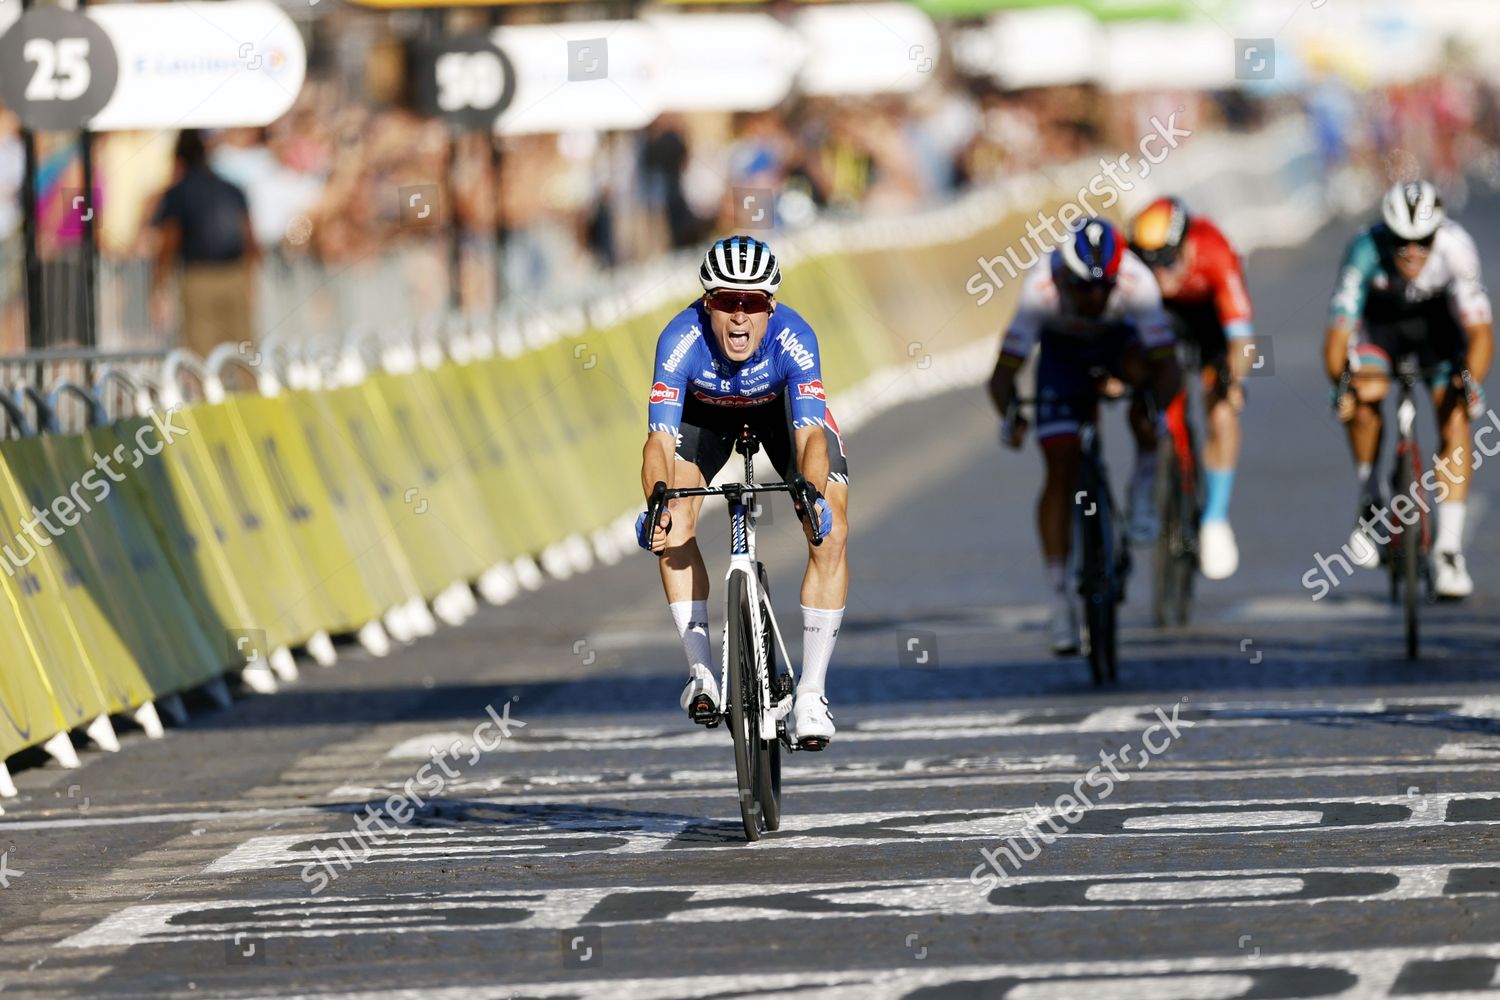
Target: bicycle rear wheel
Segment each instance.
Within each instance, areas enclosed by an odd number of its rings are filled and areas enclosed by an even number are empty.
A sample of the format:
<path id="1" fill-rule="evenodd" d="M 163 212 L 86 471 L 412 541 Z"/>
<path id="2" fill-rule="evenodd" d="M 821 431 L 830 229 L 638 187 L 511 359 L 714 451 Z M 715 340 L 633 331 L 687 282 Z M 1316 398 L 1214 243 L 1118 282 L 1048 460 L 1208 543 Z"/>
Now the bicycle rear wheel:
<path id="1" fill-rule="evenodd" d="M 1101 687 L 1107 680 L 1114 654 L 1116 604 L 1114 590 L 1110 583 L 1111 571 L 1106 540 L 1110 515 L 1108 500 L 1103 494 L 1095 477 L 1085 472 L 1082 483 L 1086 495 L 1078 514 L 1082 546 L 1081 553 L 1079 591 L 1084 610 L 1089 664 L 1094 684 Z M 1082 513 L 1092 508 L 1093 514 Z"/>
<path id="2" fill-rule="evenodd" d="M 1406 657 L 1410 660 L 1419 659 L 1419 603 L 1422 592 L 1420 583 L 1421 545 L 1421 524 L 1410 526 L 1401 523 L 1398 551 L 1399 575 L 1403 592 Z M 1410 491 L 1416 480 L 1412 450 L 1403 446 L 1398 458 L 1394 496 L 1410 495 Z"/>
<path id="3" fill-rule="evenodd" d="M 758 841 L 766 826 L 759 796 L 762 778 L 760 773 L 758 685 L 755 680 L 754 632 L 748 593 L 743 576 L 737 572 L 730 577 L 726 642 L 728 666 L 727 712 L 734 749 L 740 810 L 747 841 Z"/>

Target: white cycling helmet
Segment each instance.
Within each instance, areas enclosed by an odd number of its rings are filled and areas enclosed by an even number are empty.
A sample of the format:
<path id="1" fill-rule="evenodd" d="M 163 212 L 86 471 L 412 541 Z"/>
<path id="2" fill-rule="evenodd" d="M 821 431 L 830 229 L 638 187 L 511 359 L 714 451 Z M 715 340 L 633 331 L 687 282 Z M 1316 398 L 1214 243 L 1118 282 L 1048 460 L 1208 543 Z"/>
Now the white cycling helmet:
<path id="1" fill-rule="evenodd" d="M 1425 181 L 1395 184 L 1386 194 L 1382 206 L 1385 224 L 1396 237 L 1409 241 L 1427 240 L 1437 231 L 1445 217 L 1441 198 L 1433 185 Z"/>
<path id="2" fill-rule="evenodd" d="M 775 296 L 781 282 L 781 273 L 777 259 L 767 244 L 752 237 L 736 235 L 718 240 L 707 251 L 700 270 L 700 281 L 705 291 L 725 289 L 762 291 Z"/>

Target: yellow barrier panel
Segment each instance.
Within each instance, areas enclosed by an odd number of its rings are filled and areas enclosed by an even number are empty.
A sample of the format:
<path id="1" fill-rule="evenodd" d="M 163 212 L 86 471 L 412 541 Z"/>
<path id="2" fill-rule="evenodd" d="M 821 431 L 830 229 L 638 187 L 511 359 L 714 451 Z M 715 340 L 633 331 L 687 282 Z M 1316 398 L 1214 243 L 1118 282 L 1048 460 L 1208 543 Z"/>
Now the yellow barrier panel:
<path id="1" fill-rule="evenodd" d="M 362 385 L 331 390 L 325 394 L 329 409 L 337 417 L 337 425 L 352 447 L 377 494 L 393 539 L 409 565 L 420 595 L 427 600 L 432 599 L 455 580 L 455 569 L 444 538 L 436 534 L 447 531 L 433 519 L 423 517 L 427 509 L 421 491 L 421 473 L 412 471 L 410 460 L 385 432 L 371 403 L 372 394 Z"/>
<path id="2" fill-rule="evenodd" d="M 431 373 L 434 393 L 457 440 L 464 464 L 472 474 L 482 512 L 487 515 L 503 548 L 503 558 L 510 560 L 540 548 L 536 543 L 541 513 L 536 489 L 528 489 L 518 463 L 519 454 L 498 409 L 476 389 L 479 366 L 447 363 Z"/>
<path id="3" fill-rule="evenodd" d="M 235 418 L 238 442 L 254 456 L 245 466 L 253 487 L 261 497 L 277 544 L 286 544 L 282 562 L 299 564 L 314 593 L 311 598 L 319 609 L 317 622 L 324 631 L 350 634 L 381 614 L 356 561 L 333 520 L 332 505 L 315 464 L 284 400 L 249 395 L 231 397 L 225 405 Z"/>
<path id="4" fill-rule="evenodd" d="M 89 623 L 93 637 L 89 649 L 101 671 L 125 670 L 127 677 L 139 673 L 151 698 L 189 689 L 207 679 L 181 659 L 165 637 L 147 600 L 144 575 L 126 554 L 115 524 L 108 512 L 97 509 L 115 489 L 107 470 L 123 477 L 129 470 L 115 470 L 111 455 L 97 467 L 87 439 L 80 434 L 48 435 L 38 440 L 41 449 L 29 472 L 36 476 L 33 495 L 51 496 L 55 519 L 66 529 L 54 542 L 78 586 L 65 589 L 76 621 Z M 93 645 L 102 635 L 103 646 Z"/>
<path id="5" fill-rule="evenodd" d="M 225 565 L 243 599 L 248 619 L 229 622 L 225 636 L 248 634 L 264 641 L 265 649 L 255 648 L 264 657 L 277 647 L 301 645 L 319 629 L 310 615 L 306 595 L 311 586 L 286 569 L 283 553 L 267 531 L 262 502 L 248 493 L 242 461 L 232 447 L 231 417 L 222 404 L 185 407 L 176 417 L 190 432 L 162 454 L 180 492 L 189 490 L 203 509 L 225 557 Z"/>
<path id="6" fill-rule="evenodd" d="M 464 563 L 467 569 L 457 578 L 471 581 L 507 556 L 509 550 L 484 501 L 482 491 L 475 480 L 473 466 L 477 456 L 463 446 L 453 409 L 433 371 L 423 369 L 404 376 L 378 376 L 374 381 L 402 435 L 412 449 L 422 456 L 422 464 L 436 470 L 435 494 L 428 512 L 437 514 L 441 523 L 459 539 L 472 558 Z"/>
<path id="7" fill-rule="evenodd" d="M 51 536 L 37 525 L 26 490 L 28 473 L 27 464 L 38 447 L 35 439 L 0 441 L 0 475 L 5 480 L 0 491 L 0 519 L 9 538 L 5 550 L 15 571 L 18 616 L 41 664 L 65 729 L 75 729 L 102 714 L 117 714 L 138 706 L 150 697 L 137 675 L 135 685 L 116 673 L 101 674 L 96 668 L 87 639 L 76 624 L 63 593 L 63 574 Z"/>
<path id="8" fill-rule="evenodd" d="M 169 652 L 183 677 L 185 688 L 195 687 L 221 675 L 228 660 L 224 645 L 209 638 L 220 634 L 222 626 L 210 624 L 214 619 L 192 600 L 193 591 L 201 592 L 201 581 L 190 581 L 178 575 L 140 502 L 139 494 L 122 481 L 105 496 L 99 516 L 108 516 L 123 559 L 129 567 L 132 577 L 124 586 L 139 596 L 143 621 L 154 647 Z M 79 442 L 81 455 L 113 455 L 122 442 L 112 428 L 95 428 Z M 142 464 L 160 467 L 160 457 L 147 457 Z M 141 475 L 139 470 L 120 470 L 127 479 Z M 152 497 L 161 506 L 168 506 L 164 497 Z"/>
<path id="9" fill-rule="evenodd" d="M 41 744 L 66 728 L 66 723 L 58 708 L 21 617 L 17 582 L 8 574 L 0 574 L 0 637 L 0 657 L 4 658 L 4 668 L 0 670 L 0 762 L 18 751 Z"/>
<path id="10" fill-rule="evenodd" d="M 298 390 L 284 396 L 294 416 L 310 461 L 318 471 L 331 508 L 331 518 L 341 533 L 377 606 L 386 611 L 421 595 L 409 563 L 393 537 L 393 528 L 367 471 L 357 460 L 355 450 L 328 403 L 328 393 Z"/>
<path id="11" fill-rule="evenodd" d="M 147 520 L 212 650 L 213 661 L 224 668 L 244 662 L 238 654 L 232 655 L 228 637 L 233 629 L 246 628 L 255 617 L 225 544 L 229 536 L 217 497 L 205 496 L 196 481 L 203 478 L 191 448 L 180 440 L 155 460 L 146 462 L 127 476 L 122 486 L 128 496 L 126 507 L 139 512 Z M 150 423 L 146 418 L 131 418 L 97 431 L 101 450 L 112 451 L 111 436 L 118 443 L 133 442 L 141 427 Z"/>
<path id="12" fill-rule="evenodd" d="M 269 629 L 285 621 L 289 635 L 287 645 L 298 645 L 343 616 L 333 605 L 332 597 L 308 569 L 303 553 L 295 543 L 239 419 L 239 400 L 233 399 L 192 410 L 195 443 L 202 445 L 210 456 L 213 471 L 248 541 L 246 570 L 257 573 L 267 600 L 268 620 L 251 623 L 256 629 Z M 272 649 L 281 643 L 268 642 Z"/>

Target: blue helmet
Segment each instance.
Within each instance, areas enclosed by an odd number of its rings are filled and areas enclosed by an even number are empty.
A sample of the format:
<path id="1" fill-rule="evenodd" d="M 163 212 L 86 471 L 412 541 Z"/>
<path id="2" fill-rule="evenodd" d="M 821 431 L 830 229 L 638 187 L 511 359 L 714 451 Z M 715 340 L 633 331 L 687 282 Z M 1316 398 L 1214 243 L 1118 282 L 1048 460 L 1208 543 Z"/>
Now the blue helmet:
<path id="1" fill-rule="evenodd" d="M 1100 218 L 1090 218 L 1084 220 L 1054 252 L 1052 258 L 1053 275 L 1060 285 L 1065 282 L 1078 286 L 1112 286 L 1117 280 L 1125 249 L 1125 242 L 1112 224 Z"/>

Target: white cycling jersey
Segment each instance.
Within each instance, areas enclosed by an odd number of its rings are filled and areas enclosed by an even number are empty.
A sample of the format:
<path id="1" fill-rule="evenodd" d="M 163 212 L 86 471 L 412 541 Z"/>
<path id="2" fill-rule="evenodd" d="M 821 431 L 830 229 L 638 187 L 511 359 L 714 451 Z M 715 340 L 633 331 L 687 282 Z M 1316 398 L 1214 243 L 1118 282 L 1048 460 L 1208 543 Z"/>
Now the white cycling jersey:
<path id="1" fill-rule="evenodd" d="M 1150 269 L 1132 252 L 1125 250 L 1116 285 L 1108 299 L 1103 314 L 1097 319 L 1102 322 L 1124 322 L 1133 326 L 1142 345 L 1148 350 L 1171 346 L 1175 339 L 1169 319 L 1164 311 L 1159 287 Z M 1043 264 L 1029 270 L 1022 286 L 1017 311 L 1005 335 L 1001 353 L 1023 360 L 1037 341 L 1044 326 L 1050 321 L 1069 318 L 1066 302 L 1059 293 L 1049 266 Z"/>

